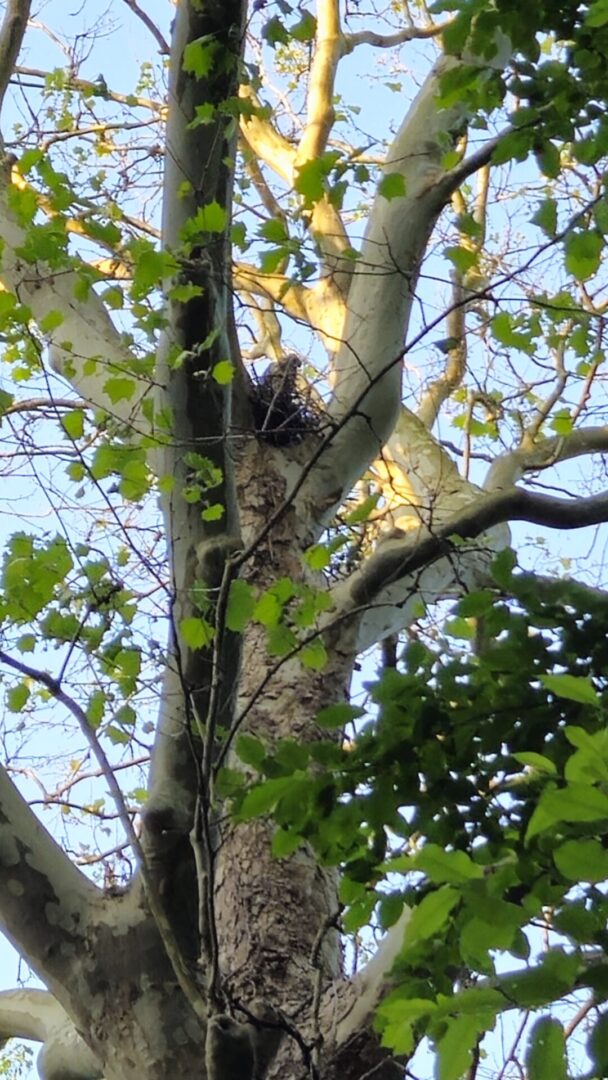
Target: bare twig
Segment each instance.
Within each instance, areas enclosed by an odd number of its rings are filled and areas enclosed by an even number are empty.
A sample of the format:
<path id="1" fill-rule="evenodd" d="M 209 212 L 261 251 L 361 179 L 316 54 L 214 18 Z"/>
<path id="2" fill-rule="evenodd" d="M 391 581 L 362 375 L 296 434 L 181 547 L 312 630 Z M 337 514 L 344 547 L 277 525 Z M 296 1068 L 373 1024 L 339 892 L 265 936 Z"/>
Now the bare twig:
<path id="1" fill-rule="evenodd" d="M 170 55 L 170 48 L 168 43 L 159 29 L 151 18 L 139 5 L 135 0 L 122 0 L 126 5 L 146 27 L 152 35 L 159 46 L 159 52 L 163 55 Z"/>

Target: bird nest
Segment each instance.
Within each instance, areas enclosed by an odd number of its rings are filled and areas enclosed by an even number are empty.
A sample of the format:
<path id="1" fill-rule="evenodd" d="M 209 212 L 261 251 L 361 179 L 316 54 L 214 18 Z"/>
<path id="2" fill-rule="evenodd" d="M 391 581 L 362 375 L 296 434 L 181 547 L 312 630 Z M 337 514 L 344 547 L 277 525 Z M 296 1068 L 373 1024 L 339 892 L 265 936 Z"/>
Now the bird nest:
<path id="1" fill-rule="evenodd" d="M 282 447 L 297 444 L 312 432 L 318 431 L 324 418 L 322 403 L 316 401 L 311 389 L 300 375 L 301 358 L 292 353 L 279 363 L 273 363 L 259 376 L 254 373 L 251 383 L 251 405 L 256 435 L 261 440 L 273 445 Z"/>

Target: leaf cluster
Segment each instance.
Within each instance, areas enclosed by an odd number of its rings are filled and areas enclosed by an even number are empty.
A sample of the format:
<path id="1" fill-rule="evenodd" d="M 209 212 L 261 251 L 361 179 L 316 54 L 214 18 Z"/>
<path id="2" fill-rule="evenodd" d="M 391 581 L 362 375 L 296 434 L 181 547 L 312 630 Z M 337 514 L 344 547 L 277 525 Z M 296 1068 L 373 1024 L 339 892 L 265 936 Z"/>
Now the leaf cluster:
<path id="1" fill-rule="evenodd" d="M 494 589 L 467 594 L 457 605 L 441 641 L 411 640 L 397 669 L 388 669 L 370 687 L 370 714 L 342 703 L 321 712 L 317 724 L 332 735 L 305 746 L 287 740 L 270 750 L 251 734 L 239 737 L 238 755 L 258 776 L 254 784 L 233 777 L 236 815 L 241 819 L 270 814 L 275 819 L 274 854 L 284 857 L 305 841 L 322 863 L 342 867 L 343 929 L 355 933 L 372 919 L 385 929 L 396 923 L 406 903 L 412 911 L 396 968 L 400 984 L 379 1010 L 384 1042 L 398 1053 L 410 1054 L 424 1032 L 431 1037 L 443 1063 L 439 1074 L 455 1079 L 462 1074 L 479 1039 L 504 1008 L 539 1008 L 571 992 L 583 981 L 602 1001 L 608 991 L 608 967 L 601 962 L 589 972 L 584 958 L 588 950 L 605 950 L 608 901 L 601 884 L 608 879 L 608 736 L 605 723 L 608 646 L 608 605 L 566 579 L 540 589 L 533 579 L 513 573 L 509 552 L 496 560 Z M 513 966 L 529 960 L 531 926 L 553 930 L 567 947 L 550 950 L 527 978 L 489 991 L 461 990 L 479 979 L 495 980 L 497 954 L 510 955 Z M 356 722 L 349 740 L 340 737 L 344 726 Z"/>

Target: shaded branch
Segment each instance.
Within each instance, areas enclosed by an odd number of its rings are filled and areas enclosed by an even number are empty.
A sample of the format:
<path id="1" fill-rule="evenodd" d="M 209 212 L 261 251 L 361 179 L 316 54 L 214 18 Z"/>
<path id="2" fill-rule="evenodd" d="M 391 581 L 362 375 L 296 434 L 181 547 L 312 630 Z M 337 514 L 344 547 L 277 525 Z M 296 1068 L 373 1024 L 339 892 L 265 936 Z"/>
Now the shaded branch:
<path id="1" fill-rule="evenodd" d="M 420 530 L 413 538 L 402 532 L 400 538 L 394 533 L 381 543 L 361 569 L 352 576 L 350 590 L 353 604 L 360 606 L 373 601 L 383 588 L 431 564 L 443 555 L 453 553 L 457 556 L 460 541 L 476 537 L 495 526 L 508 521 L 519 520 L 550 528 L 563 529 L 576 529 L 608 521 L 608 493 L 581 499 L 560 499 L 534 493 L 518 488 L 510 489 L 483 496 L 469 507 L 432 533 L 429 529 Z"/>
<path id="2" fill-rule="evenodd" d="M 44 1044 L 38 1059 L 39 1073 L 47 1080 L 60 1080 L 68 1075 L 75 1080 L 101 1080 L 102 1071 L 94 1055 L 79 1035 L 70 1019 L 58 1001 L 47 991 L 35 989 L 0 991 L 0 1041 L 13 1037 L 35 1040 Z"/>
<path id="3" fill-rule="evenodd" d="M 63 690 L 60 682 L 48 673 L 32 667 L 0 650 L 0 662 L 23 675 L 43 685 L 55 699 L 65 707 L 75 718 L 98 764 L 103 777 L 108 785 L 122 825 L 134 853 L 138 859 L 147 900 L 166 952 L 177 980 L 192 1008 L 205 1021 L 206 1015 L 199 989 L 184 961 L 176 941 L 174 932 L 149 874 L 144 853 L 120 788 L 110 763 L 90 724 L 83 708 Z M 73 873 L 78 873 L 61 850 L 57 849 Z M 0 831 L 1 827 L 2 804 L 0 800 Z M 4 905 L 0 900 L 0 919 Z M 25 949 L 28 958 L 30 953 Z"/>
<path id="4" fill-rule="evenodd" d="M 31 0 L 7 0 L 4 17 L 0 31 L 0 110 L 20 51 L 27 25 L 31 7 Z"/>
<path id="5" fill-rule="evenodd" d="M 33 813 L 10 779 L 4 767 L 0 765 L 0 924 L 9 939 L 53 990 L 70 987 L 70 991 L 79 994 L 76 984 L 81 977 L 80 971 L 73 968 L 73 955 L 81 955 L 91 913 L 100 894 L 98 889 L 74 866 Z M 85 994 L 86 990 L 84 979 L 80 990 Z"/>
<path id="6" fill-rule="evenodd" d="M 462 281 L 463 275 L 456 270 L 453 274 L 451 308 L 446 319 L 446 337 L 453 344 L 449 347 L 444 372 L 426 389 L 417 412 L 419 418 L 430 430 L 436 422 L 442 405 L 463 380 L 467 366 L 466 325 L 466 295 Z"/>
<path id="7" fill-rule="evenodd" d="M 101 92 L 99 83 L 75 77 L 66 77 L 66 87 L 83 93 L 87 98 L 94 97 L 102 97 L 107 100 L 133 108 L 145 108 L 162 116 L 166 115 L 166 106 L 163 101 L 156 101 L 152 99 L 128 94 L 121 94 L 106 87 Z M 14 75 L 40 79 L 44 82 L 48 77 L 50 73 L 44 69 L 34 68 L 19 65 L 14 68 Z"/>

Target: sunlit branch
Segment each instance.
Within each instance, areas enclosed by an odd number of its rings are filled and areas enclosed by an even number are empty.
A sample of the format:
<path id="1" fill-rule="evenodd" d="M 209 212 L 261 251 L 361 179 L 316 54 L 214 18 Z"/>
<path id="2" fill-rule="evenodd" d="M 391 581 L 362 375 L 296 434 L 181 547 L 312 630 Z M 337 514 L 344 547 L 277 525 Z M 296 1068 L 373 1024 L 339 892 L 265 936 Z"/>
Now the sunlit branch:
<path id="1" fill-rule="evenodd" d="M 322 155 L 326 148 L 328 136 L 334 121 L 333 99 L 335 78 L 340 55 L 340 25 L 338 0 L 318 0 L 317 9 L 317 30 L 315 48 L 308 84 L 307 107 L 307 122 L 296 154 L 296 167 Z"/>
<path id="2" fill-rule="evenodd" d="M 574 458 L 595 453 L 606 453 L 608 449 L 608 427 L 603 426 L 576 429 L 566 435 L 549 437 L 538 440 L 533 446 L 524 446 L 496 458 L 489 470 L 484 483 L 484 489 L 489 492 L 499 491 L 513 484 L 527 472 L 540 471 Z"/>
<path id="3" fill-rule="evenodd" d="M 295 149 L 289 142 L 271 123 L 263 114 L 263 107 L 251 87 L 245 84 L 239 88 L 240 97 L 251 102 L 255 110 L 253 114 L 241 116 L 241 133 L 254 154 L 262 160 L 291 187 L 293 183 L 295 156 Z"/>
<path id="4" fill-rule="evenodd" d="M 322 156 L 327 147 L 327 143 L 335 118 L 333 104 L 336 73 L 341 54 L 341 36 L 338 0 L 317 0 L 317 28 L 315 48 L 308 84 L 306 125 L 298 147 L 295 162 L 296 169 Z M 337 297 L 347 290 L 352 273 L 352 261 L 344 262 L 340 257 L 350 244 L 339 213 L 325 194 L 315 204 L 310 215 L 309 228 L 325 261 L 327 271 L 331 274 Z"/>
<path id="5" fill-rule="evenodd" d="M 393 48 L 413 40 L 427 39 L 438 36 L 455 21 L 448 20 L 444 23 L 421 27 L 408 27 L 391 34 L 383 35 L 370 30 L 353 33 L 342 34 L 342 53 L 346 54 L 351 52 L 360 45 L 367 45 L 383 49 Z"/>
<path id="6" fill-rule="evenodd" d="M 542 427 L 555 405 L 560 401 L 568 379 L 568 374 L 565 364 L 565 356 L 568 345 L 568 338 L 572 328 L 572 321 L 567 320 L 561 339 L 552 350 L 556 375 L 555 382 L 551 391 L 544 400 L 539 403 L 532 419 L 526 426 L 522 438 L 522 447 L 529 447 L 533 445 Z"/>
<path id="7" fill-rule="evenodd" d="M 4 17 L 0 30 L 0 110 L 3 103 L 7 88 L 11 79 L 27 26 L 31 5 L 31 0 L 7 0 Z"/>
<path id="8" fill-rule="evenodd" d="M 236 288 L 270 300 L 282 307 L 285 312 L 295 318 L 309 323 L 308 306 L 310 299 L 310 290 L 303 286 L 292 282 L 285 275 L 264 272 L 249 264 L 238 262 L 233 267 L 233 283 Z"/>
<path id="9" fill-rule="evenodd" d="M 276 360 L 280 359 L 283 351 L 281 345 L 282 329 L 274 307 L 270 301 L 259 298 L 255 299 L 251 293 L 249 299 L 250 309 L 259 328 L 259 333 L 255 344 L 251 347 L 243 350 L 243 357 L 249 360 L 254 360 L 264 355 Z"/>
<path id="10" fill-rule="evenodd" d="M 247 142 L 243 138 L 245 168 L 253 183 L 269 216 L 284 222 L 287 227 L 287 216 L 280 202 L 274 195 L 265 179 L 256 156 L 251 151 Z"/>

